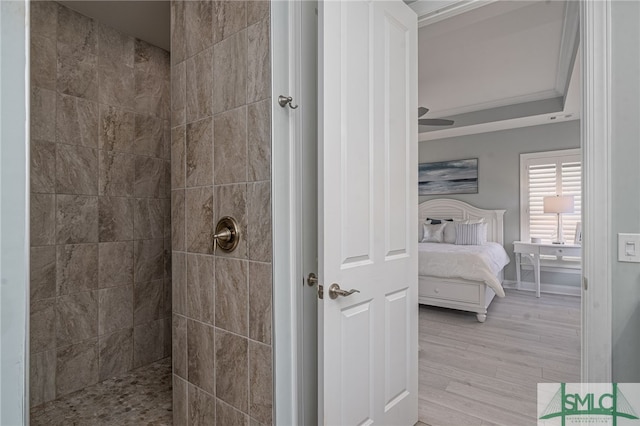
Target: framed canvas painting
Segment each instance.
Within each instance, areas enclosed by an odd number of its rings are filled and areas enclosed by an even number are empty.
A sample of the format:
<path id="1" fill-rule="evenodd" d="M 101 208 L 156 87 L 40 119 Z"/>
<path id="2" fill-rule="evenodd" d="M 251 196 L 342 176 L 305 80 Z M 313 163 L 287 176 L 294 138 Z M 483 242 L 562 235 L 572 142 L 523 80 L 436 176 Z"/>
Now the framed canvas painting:
<path id="1" fill-rule="evenodd" d="M 418 191 L 420 196 L 456 194 L 469 194 L 478 193 L 478 158 L 470 159 L 425 163 L 419 164 L 419 189 Z"/>

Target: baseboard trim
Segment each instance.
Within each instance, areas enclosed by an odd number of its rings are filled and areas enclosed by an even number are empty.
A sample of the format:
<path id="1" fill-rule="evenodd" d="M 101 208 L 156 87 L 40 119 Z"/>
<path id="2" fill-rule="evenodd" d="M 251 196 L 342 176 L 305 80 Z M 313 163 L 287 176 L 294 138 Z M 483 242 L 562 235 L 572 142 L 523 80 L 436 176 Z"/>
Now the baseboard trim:
<path id="1" fill-rule="evenodd" d="M 541 283 L 541 292 L 552 294 L 575 296 L 581 296 L 581 288 L 579 287 L 561 285 L 553 284 Z M 518 286 L 517 282 L 512 280 L 503 280 L 503 287 L 509 289 L 513 289 L 525 291 L 536 292 L 536 287 L 534 282 L 521 282 L 520 286 Z"/>

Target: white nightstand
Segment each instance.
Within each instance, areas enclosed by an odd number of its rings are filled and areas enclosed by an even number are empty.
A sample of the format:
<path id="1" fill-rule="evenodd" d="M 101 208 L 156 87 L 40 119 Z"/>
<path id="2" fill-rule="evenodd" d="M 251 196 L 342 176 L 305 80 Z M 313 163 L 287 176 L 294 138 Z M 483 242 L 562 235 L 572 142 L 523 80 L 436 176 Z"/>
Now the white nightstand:
<path id="1" fill-rule="evenodd" d="M 516 266 L 517 280 L 518 288 L 521 284 L 521 257 L 524 256 L 530 260 L 533 265 L 536 288 L 536 296 L 540 298 L 540 255 L 547 255 L 560 257 L 564 256 L 581 257 L 581 245 L 565 244 L 535 243 L 516 241 L 514 243 L 514 251 L 516 259 Z"/>

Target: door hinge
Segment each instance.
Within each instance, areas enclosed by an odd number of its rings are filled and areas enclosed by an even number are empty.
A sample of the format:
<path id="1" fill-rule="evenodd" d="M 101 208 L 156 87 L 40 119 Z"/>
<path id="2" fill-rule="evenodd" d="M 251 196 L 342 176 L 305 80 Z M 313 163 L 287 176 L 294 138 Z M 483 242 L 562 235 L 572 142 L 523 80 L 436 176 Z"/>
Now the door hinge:
<path id="1" fill-rule="evenodd" d="M 588 280 L 587 278 L 583 276 L 582 279 L 583 283 L 583 287 L 585 291 L 588 290 Z"/>

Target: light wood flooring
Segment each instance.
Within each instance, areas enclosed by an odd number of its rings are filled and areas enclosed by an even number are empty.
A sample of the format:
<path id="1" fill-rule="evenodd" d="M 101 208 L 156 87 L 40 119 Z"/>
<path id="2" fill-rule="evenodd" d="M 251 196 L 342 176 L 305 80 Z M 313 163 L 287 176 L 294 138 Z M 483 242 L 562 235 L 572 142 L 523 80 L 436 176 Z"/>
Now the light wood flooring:
<path id="1" fill-rule="evenodd" d="M 475 314 L 420 305 L 419 320 L 420 351 L 419 356 L 420 381 L 419 388 L 419 421 L 433 426 L 498 425 L 516 426 L 536 424 L 537 382 L 580 382 L 580 299 L 576 297 L 544 294 L 538 300 L 534 293 L 508 290 L 505 298 L 495 298 L 490 307 L 485 324 L 477 322 Z"/>

